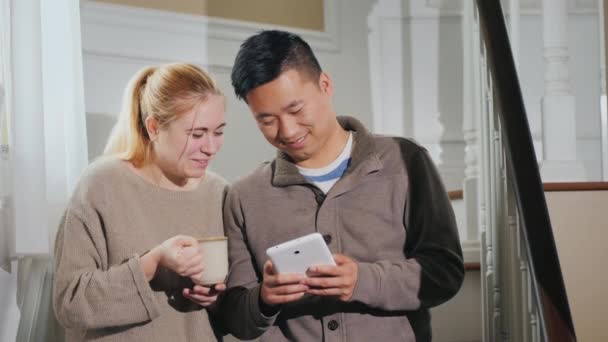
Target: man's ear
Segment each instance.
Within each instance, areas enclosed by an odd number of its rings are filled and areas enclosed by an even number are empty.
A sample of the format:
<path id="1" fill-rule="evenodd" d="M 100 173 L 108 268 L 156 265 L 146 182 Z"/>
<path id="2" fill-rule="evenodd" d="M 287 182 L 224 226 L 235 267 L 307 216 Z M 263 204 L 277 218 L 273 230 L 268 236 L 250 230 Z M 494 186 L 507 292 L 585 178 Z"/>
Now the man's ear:
<path id="1" fill-rule="evenodd" d="M 145 125 L 148 135 L 149 136 L 151 141 L 153 141 L 157 138 L 159 129 L 158 121 L 155 117 L 151 116 L 148 116 L 145 120 Z"/>
<path id="2" fill-rule="evenodd" d="M 326 95 L 332 96 L 333 94 L 333 83 L 330 77 L 325 72 L 321 72 L 319 79 L 319 87 L 323 93 L 328 94 Z"/>

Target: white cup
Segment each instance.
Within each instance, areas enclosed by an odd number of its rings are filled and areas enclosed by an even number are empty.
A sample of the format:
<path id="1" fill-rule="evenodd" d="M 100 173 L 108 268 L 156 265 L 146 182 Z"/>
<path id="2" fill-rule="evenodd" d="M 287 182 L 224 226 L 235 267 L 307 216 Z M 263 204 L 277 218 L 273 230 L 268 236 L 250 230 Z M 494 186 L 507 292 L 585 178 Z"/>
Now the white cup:
<path id="1" fill-rule="evenodd" d="M 217 237 L 209 237 L 197 239 L 203 259 L 204 267 L 200 280 L 194 282 L 200 285 L 204 285 L 208 286 L 224 282 L 228 272 L 228 262 L 227 237 L 223 236 Z"/>

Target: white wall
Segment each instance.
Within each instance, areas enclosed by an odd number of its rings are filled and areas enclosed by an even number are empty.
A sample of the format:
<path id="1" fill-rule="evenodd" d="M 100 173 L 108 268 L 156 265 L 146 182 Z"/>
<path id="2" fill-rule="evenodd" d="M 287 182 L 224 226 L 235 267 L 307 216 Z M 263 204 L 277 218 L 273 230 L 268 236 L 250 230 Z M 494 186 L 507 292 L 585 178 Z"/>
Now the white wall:
<path id="1" fill-rule="evenodd" d="M 481 276 L 479 271 L 466 271 L 465 278 L 462 287 L 455 297 L 446 303 L 431 310 L 433 334 L 433 341 L 442 342 L 466 342 L 481 341 L 482 339 L 481 287 Z"/>
<path id="2" fill-rule="evenodd" d="M 147 65 L 175 61 L 193 62 L 203 66 L 212 72 L 224 91 L 228 100 L 226 137 L 224 147 L 211 167 L 229 180 L 245 175 L 261 162 L 274 156 L 274 151 L 257 130 L 254 122 L 246 106 L 237 100 L 230 85 L 230 70 L 240 43 L 248 36 L 263 28 L 260 24 L 253 24 L 142 9 L 119 7 L 103 4 L 84 2 L 82 6 L 82 30 L 84 57 L 85 101 L 88 115 L 89 155 L 91 159 L 99 155 L 120 108 L 122 90 L 131 76 L 140 68 Z M 335 106 L 338 113 L 353 115 L 371 127 L 370 83 L 369 79 L 367 46 L 364 38 L 367 32 L 366 21 L 371 1 L 348 2 L 344 0 L 328 0 L 326 6 L 326 32 L 298 31 L 313 47 L 322 66 L 333 79 L 335 88 Z"/>
<path id="3" fill-rule="evenodd" d="M 608 341 L 608 332 L 606 328 L 606 318 L 608 314 L 608 272 L 606 272 L 606 261 L 608 257 L 608 250 L 605 243 L 608 239 L 608 232 L 606 228 L 608 214 L 605 208 L 608 198 L 608 191 L 570 191 L 566 192 L 546 192 L 547 203 L 554 232 L 554 237 L 560 260 L 560 264 L 577 337 L 579 341 Z"/>

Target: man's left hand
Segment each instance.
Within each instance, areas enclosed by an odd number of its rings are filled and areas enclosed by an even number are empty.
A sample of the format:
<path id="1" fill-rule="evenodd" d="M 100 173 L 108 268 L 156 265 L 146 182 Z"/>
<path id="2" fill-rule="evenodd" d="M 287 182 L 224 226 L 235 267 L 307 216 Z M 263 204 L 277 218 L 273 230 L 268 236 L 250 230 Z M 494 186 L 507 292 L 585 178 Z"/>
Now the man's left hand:
<path id="1" fill-rule="evenodd" d="M 334 259 L 337 265 L 333 266 L 324 265 L 311 267 L 308 271 L 308 276 L 303 282 L 311 288 L 306 291 L 310 294 L 324 296 L 336 296 L 342 301 L 349 301 L 352 297 L 353 293 L 358 277 L 358 264 L 351 258 L 341 254 L 334 254 Z"/>

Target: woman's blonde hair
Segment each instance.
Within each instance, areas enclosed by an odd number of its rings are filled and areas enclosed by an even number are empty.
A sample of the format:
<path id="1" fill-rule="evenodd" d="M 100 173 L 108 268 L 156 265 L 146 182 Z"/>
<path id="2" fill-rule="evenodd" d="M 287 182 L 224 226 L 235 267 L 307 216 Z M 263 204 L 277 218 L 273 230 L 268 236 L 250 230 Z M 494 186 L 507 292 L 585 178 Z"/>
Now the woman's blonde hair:
<path id="1" fill-rule="evenodd" d="M 149 148 L 150 140 L 145 125 L 146 119 L 151 116 L 157 119 L 160 128 L 165 127 L 180 115 L 188 111 L 211 95 L 223 95 L 213 79 L 203 70 L 195 65 L 183 63 L 175 63 L 148 67 L 139 71 L 130 81 L 124 92 L 123 107 L 117 122 L 112 131 L 104 151 L 104 155 L 115 155 L 124 160 L 130 161 L 137 167 L 144 165 L 149 159 Z"/>

